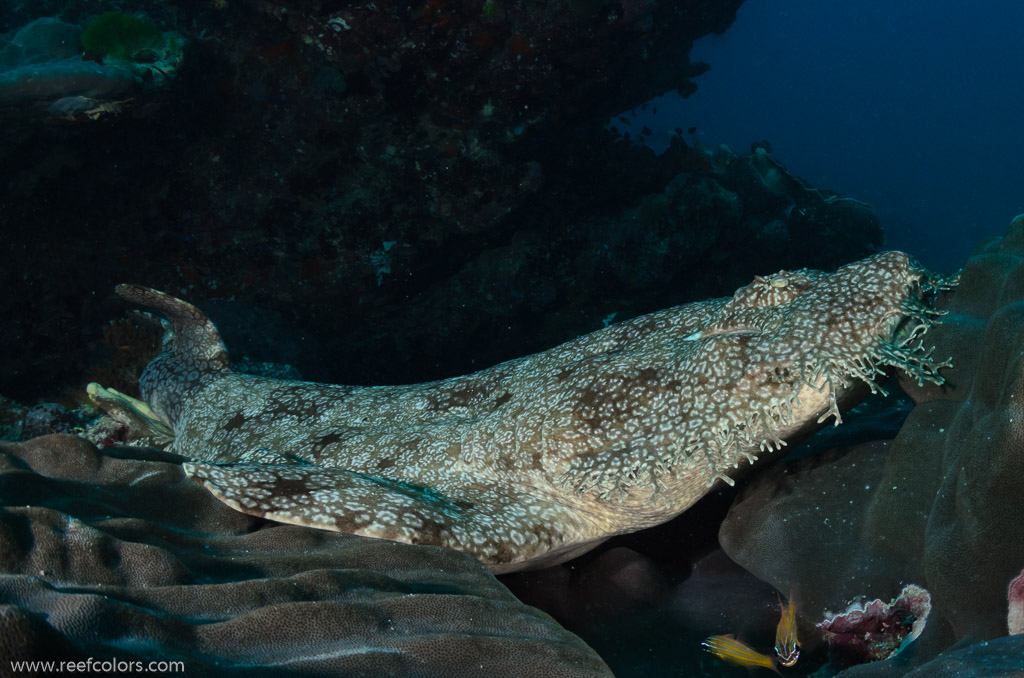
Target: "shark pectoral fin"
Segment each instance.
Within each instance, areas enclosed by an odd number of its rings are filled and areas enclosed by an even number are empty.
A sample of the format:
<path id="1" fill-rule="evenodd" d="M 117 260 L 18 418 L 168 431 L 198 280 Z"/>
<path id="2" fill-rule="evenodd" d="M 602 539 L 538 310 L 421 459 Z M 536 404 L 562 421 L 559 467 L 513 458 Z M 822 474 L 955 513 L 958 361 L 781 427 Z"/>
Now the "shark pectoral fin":
<path id="1" fill-rule="evenodd" d="M 467 487 L 450 487 L 443 491 L 408 482 L 387 479 L 341 469 L 308 465 L 243 463 L 225 464 L 190 462 L 183 465 L 186 474 L 212 492 L 220 501 L 241 512 L 274 521 L 408 543 L 443 546 L 465 551 L 498 572 L 560 562 L 599 543 L 575 509 L 502 486 L 482 485 L 469 479 Z"/>
<path id="2" fill-rule="evenodd" d="M 114 420 L 127 427 L 133 435 L 152 437 L 157 445 L 165 445 L 174 439 L 174 433 L 170 426 L 159 418 L 147 403 L 122 393 L 112 388 L 108 389 L 93 381 L 87 385 L 87 394 L 96 406 L 105 412 Z"/>

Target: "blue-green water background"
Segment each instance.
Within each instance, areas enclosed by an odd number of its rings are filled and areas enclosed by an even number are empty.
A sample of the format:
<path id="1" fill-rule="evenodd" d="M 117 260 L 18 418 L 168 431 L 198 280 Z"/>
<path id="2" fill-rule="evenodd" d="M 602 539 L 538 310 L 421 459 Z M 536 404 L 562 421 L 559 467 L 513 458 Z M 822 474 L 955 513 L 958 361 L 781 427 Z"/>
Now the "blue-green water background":
<path id="1" fill-rule="evenodd" d="M 657 99 L 658 114 L 637 112 L 652 130 L 651 146 L 664 147 L 673 128 L 696 126 L 698 135 L 708 147 L 723 143 L 740 152 L 752 142 L 768 139 L 777 157 L 814 185 L 868 202 L 878 210 L 889 248 L 905 249 L 933 267 L 954 271 L 981 238 L 1001 234 L 1009 220 L 1024 209 L 1024 49 L 1019 31 L 1024 23 L 1024 3 L 1003 1 L 978 3 L 861 1 L 801 0 L 751 0 L 744 3 L 726 34 L 701 39 L 690 56 L 711 64 L 711 70 L 698 78 L 699 90 L 686 101 L 674 94 Z"/>

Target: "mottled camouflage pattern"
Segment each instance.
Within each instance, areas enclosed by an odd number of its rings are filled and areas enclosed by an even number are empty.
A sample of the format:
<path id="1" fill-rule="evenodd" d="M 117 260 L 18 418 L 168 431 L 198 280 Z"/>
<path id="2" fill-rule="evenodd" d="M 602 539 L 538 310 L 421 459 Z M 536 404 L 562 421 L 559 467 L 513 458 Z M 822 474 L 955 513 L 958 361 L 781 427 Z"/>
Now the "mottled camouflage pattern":
<path id="1" fill-rule="evenodd" d="M 786 439 L 820 425 L 830 414 L 840 421 L 838 402 L 858 382 L 874 383 L 886 365 L 898 367 L 923 380 L 944 381 L 919 338 L 940 314 L 928 305 L 935 290 L 948 285 L 901 252 L 884 252 L 831 273 L 804 270 L 757 278 L 734 296 L 676 307 L 623 322 L 542 352 L 461 377 L 407 386 L 355 387 L 269 379 L 233 373 L 216 327 L 194 306 L 154 290 L 125 284 L 117 289 L 122 298 L 161 312 L 167 319 L 164 352 L 148 366 L 140 381 L 144 399 L 175 434 L 170 450 L 200 461 L 185 464 L 186 472 L 235 509 L 274 520 L 412 543 L 442 545 L 469 552 L 498 572 L 552 564 L 589 550 L 606 538 L 662 523 L 688 508 L 743 461 L 782 447 Z"/>

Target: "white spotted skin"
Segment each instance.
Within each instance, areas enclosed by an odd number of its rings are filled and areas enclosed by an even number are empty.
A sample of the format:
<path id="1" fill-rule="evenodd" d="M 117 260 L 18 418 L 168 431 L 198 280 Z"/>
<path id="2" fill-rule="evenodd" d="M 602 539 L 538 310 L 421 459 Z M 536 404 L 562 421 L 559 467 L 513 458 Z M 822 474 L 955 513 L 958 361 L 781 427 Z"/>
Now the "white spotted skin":
<path id="1" fill-rule="evenodd" d="M 830 273 L 804 270 L 759 277 L 731 297 L 684 305 L 625 321 L 542 352 L 458 378 L 405 386 L 355 387 L 267 379 L 232 373 L 214 326 L 186 302 L 145 288 L 122 285 L 121 296 L 163 312 L 171 320 L 166 352 L 152 362 L 141 380 L 145 398 L 176 432 L 171 450 L 196 460 L 185 471 L 233 508 L 275 520 L 407 542 L 447 546 L 469 552 L 497 572 L 549 565 L 584 552 L 609 537 L 659 524 L 684 511 L 736 468 L 833 418 L 838 425 L 842 400 L 858 382 L 874 383 L 886 366 L 897 366 L 922 380 L 943 381 L 919 338 L 940 314 L 925 303 L 934 291 L 952 284 L 927 272 L 902 252 L 885 252 Z"/>

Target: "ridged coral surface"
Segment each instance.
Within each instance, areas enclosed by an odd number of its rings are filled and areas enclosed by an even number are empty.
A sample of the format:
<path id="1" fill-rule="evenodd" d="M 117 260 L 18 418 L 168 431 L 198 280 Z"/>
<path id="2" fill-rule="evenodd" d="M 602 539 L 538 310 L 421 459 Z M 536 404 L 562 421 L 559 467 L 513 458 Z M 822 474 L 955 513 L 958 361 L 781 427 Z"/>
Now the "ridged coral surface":
<path id="1" fill-rule="evenodd" d="M 446 549 L 411 546 L 264 522 L 228 509 L 183 476 L 177 457 L 136 448 L 101 451 L 79 438 L 56 434 L 21 444 L 0 444 L 0 649 L 5 677 L 14 660 L 183 660 L 187 675 L 298 675 L 455 677 L 460 676 L 558 676 L 568 678 L 607 678 L 612 675 L 593 651 L 539 610 L 521 604 L 481 566 L 465 555 Z"/>

